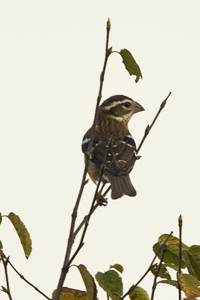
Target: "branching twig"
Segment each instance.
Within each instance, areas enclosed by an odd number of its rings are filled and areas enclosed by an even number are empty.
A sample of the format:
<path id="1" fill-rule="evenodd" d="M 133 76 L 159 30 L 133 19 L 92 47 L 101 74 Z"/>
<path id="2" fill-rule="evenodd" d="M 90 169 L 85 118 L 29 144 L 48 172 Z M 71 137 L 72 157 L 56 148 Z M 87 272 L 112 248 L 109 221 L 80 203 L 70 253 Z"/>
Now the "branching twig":
<path id="1" fill-rule="evenodd" d="M 147 270 L 137 283 L 131 286 L 127 292 L 120 298 L 123 299 L 135 289 L 138 285 L 145 277 L 148 274 L 152 267 L 154 262 L 157 257 L 159 253 L 165 246 L 168 240 L 173 233 L 172 231 L 168 236 L 166 240 L 160 245 L 151 263 L 148 269 Z"/>
<path id="2" fill-rule="evenodd" d="M 160 110 L 159 108 L 158 112 L 155 117 L 151 125 L 150 126 L 148 125 L 145 131 L 144 136 L 140 143 L 139 147 L 137 148 L 136 153 L 137 153 L 137 155 L 140 150 L 146 138 L 150 131 L 157 119 L 163 108 L 164 108 L 167 101 L 167 100 L 171 94 L 171 93 L 170 91 L 166 99 L 163 101 L 162 102 L 160 106 Z"/>
<path id="3" fill-rule="evenodd" d="M 76 236 L 83 226 L 87 221 L 88 219 L 88 215 L 86 215 L 83 220 L 77 228 L 74 233 L 74 237 L 76 237 Z M 110 190 L 111 188 L 111 184 L 107 189 L 102 196 L 103 196 L 103 198 L 105 197 Z M 92 215 L 93 213 L 99 205 L 98 201 L 93 207 L 91 214 Z"/>
<path id="4" fill-rule="evenodd" d="M 107 149 L 105 155 L 99 178 L 95 193 L 93 199 L 90 209 L 88 216 L 87 214 L 87 219 L 84 225 L 85 225 L 80 241 L 76 251 L 75 252 L 71 258 L 66 266 L 65 266 L 63 271 L 68 272 L 69 267 L 76 256 L 84 244 L 84 239 L 89 223 L 90 218 L 94 210 L 94 206 L 95 202 L 97 199 L 97 197 L 99 189 L 102 179 L 103 173 L 105 168 L 105 164 L 110 147 L 112 141 L 112 137 L 111 136 L 108 142 Z"/>
<path id="5" fill-rule="evenodd" d="M 178 274 L 182 275 L 181 274 L 181 270 L 182 256 L 182 226 L 183 222 L 182 217 L 180 214 L 179 221 L 179 265 Z M 181 287 L 178 281 L 179 298 L 179 300 L 181 300 Z"/>
<path id="6" fill-rule="evenodd" d="M 1 253 L 1 258 L 3 263 L 5 275 L 6 281 L 6 292 L 10 300 L 12 300 L 12 298 L 10 290 L 8 275 L 7 266 L 9 260 L 2 254 Z"/>
<path id="7" fill-rule="evenodd" d="M 100 78 L 100 83 L 99 92 L 98 94 L 96 106 L 95 113 L 90 140 L 90 142 L 88 148 L 88 155 L 86 155 L 85 166 L 81 185 L 79 193 L 76 202 L 72 215 L 72 218 L 68 242 L 66 253 L 62 270 L 58 284 L 57 288 L 55 293 L 54 300 L 59 300 L 60 295 L 63 284 L 67 273 L 67 268 L 65 267 L 69 266 L 69 262 L 72 246 L 74 242 L 74 231 L 77 214 L 80 201 L 83 191 L 85 185 L 85 181 L 87 173 L 89 161 L 89 156 L 92 146 L 94 138 L 94 133 L 96 125 L 97 117 L 97 113 L 99 105 L 101 99 L 103 84 L 106 67 L 108 58 L 110 54 L 108 47 L 109 40 L 110 26 L 111 28 L 110 21 L 108 18 L 107 25 L 106 47 L 105 54 L 105 58 L 102 72 Z"/>
<path id="8" fill-rule="evenodd" d="M 23 275 L 18 272 L 18 271 L 10 261 L 11 260 L 6 260 L 7 259 L 6 258 L 5 254 L 2 254 L 2 261 L 4 261 L 5 259 L 6 261 L 6 264 L 7 263 L 11 266 L 14 271 L 19 275 L 19 277 L 32 287 L 43 296 L 47 299 L 49 300 L 53 300 L 50 298 L 41 291 L 35 286 L 26 279 Z M 12 299 L 11 297 L 10 299 Z"/>
<path id="9" fill-rule="evenodd" d="M 166 250 L 166 243 L 163 248 L 163 250 L 159 265 L 155 273 L 154 280 L 152 288 L 151 300 L 153 300 L 156 287 L 157 283 L 156 283 L 158 275 L 159 275 L 159 273 L 164 257 Z"/>

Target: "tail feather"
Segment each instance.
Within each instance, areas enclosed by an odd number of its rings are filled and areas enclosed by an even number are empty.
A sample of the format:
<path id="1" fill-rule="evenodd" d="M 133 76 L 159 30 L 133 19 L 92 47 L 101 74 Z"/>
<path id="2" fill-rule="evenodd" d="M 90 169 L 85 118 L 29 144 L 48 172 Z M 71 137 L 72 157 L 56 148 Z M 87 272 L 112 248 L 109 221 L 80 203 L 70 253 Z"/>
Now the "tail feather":
<path id="1" fill-rule="evenodd" d="M 113 176 L 109 176 L 109 180 L 111 184 L 112 193 L 111 194 L 112 199 L 117 199 L 121 197 L 125 194 L 129 196 L 136 196 L 136 191 L 133 186 L 130 180 L 129 175 L 125 176 L 127 177 L 119 176 L 111 175 Z"/>
<path id="2" fill-rule="evenodd" d="M 132 184 L 130 180 L 129 175 L 125 176 L 127 177 L 120 177 L 120 181 L 121 187 L 124 193 L 125 194 L 129 196 L 136 196 L 136 194 L 137 194 L 135 189 Z"/>

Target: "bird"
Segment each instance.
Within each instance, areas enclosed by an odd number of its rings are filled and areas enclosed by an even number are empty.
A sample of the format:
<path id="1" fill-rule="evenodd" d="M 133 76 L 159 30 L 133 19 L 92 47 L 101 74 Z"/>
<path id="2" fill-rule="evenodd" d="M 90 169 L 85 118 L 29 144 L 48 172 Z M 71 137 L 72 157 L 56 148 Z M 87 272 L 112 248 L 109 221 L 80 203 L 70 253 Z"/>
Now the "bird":
<path id="1" fill-rule="evenodd" d="M 132 196 L 136 196 L 136 191 L 131 182 L 129 175 L 137 158 L 136 153 L 136 145 L 134 140 L 128 129 L 128 124 L 131 118 L 134 114 L 144 110 L 144 107 L 129 97 L 122 95 L 114 95 L 105 100 L 98 108 L 96 125 L 94 132 L 94 137 L 91 150 L 88 157 L 89 161 L 88 168 L 88 173 L 90 177 L 95 184 L 98 184 L 101 172 L 102 165 L 104 164 L 104 171 L 101 180 L 103 184 L 110 183 L 111 185 L 111 198 L 116 199 L 120 198 L 124 195 Z M 85 155 L 85 160 L 88 153 L 88 147 L 91 139 L 92 127 L 85 133 L 82 142 L 82 151 Z"/>

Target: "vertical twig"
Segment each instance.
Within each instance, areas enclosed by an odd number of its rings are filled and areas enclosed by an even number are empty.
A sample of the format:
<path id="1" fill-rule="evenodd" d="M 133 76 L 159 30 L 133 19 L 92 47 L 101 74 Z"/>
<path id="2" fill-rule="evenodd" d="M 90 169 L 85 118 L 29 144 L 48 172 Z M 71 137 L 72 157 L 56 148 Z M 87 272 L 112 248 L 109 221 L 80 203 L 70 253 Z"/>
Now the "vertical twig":
<path id="1" fill-rule="evenodd" d="M 77 215 L 79 205 L 83 191 L 85 185 L 85 181 L 87 173 L 89 161 L 89 155 L 86 155 L 85 166 L 82 181 L 79 193 L 73 210 L 71 224 L 70 230 L 67 247 L 66 253 L 63 266 L 59 280 L 55 294 L 54 299 L 55 300 L 59 300 L 60 295 L 67 272 L 67 270 L 66 266 L 68 266 L 73 243 L 74 243 L 74 233 L 75 223 Z M 108 18 L 107 24 L 106 31 L 107 29 L 106 41 L 105 58 L 102 72 L 100 78 L 100 83 L 99 92 L 98 94 L 96 106 L 94 119 L 93 123 L 91 136 L 90 141 L 88 148 L 88 153 L 90 153 L 92 146 L 94 138 L 94 133 L 96 124 L 98 107 L 101 100 L 103 84 L 106 67 L 108 58 L 110 54 L 108 47 L 109 41 L 109 35 L 111 26 L 110 21 Z"/>
<path id="2" fill-rule="evenodd" d="M 9 282 L 8 275 L 7 266 L 8 262 L 8 258 L 4 257 L 1 253 L 1 258 L 3 263 L 5 275 L 6 281 L 6 287 L 7 291 L 6 292 L 10 300 L 12 300 L 12 296 L 11 295 Z"/>
<path id="3" fill-rule="evenodd" d="M 181 275 L 181 271 L 182 255 L 182 226 L 183 222 L 182 217 L 180 214 L 178 222 L 179 228 L 179 264 L 178 275 Z M 179 300 L 181 300 L 181 285 L 179 283 L 178 281 Z"/>
<path id="4" fill-rule="evenodd" d="M 163 250 L 159 265 L 156 271 L 154 278 L 154 280 L 152 288 L 151 300 L 155 299 L 154 298 L 155 291 L 157 283 L 156 283 L 158 275 L 159 275 L 159 272 L 161 268 L 164 257 L 166 250 L 166 243 L 163 247 Z"/>
<path id="5" fill-rule="evenodd" d="M 97 198 L 98 191 L 100 186 L 104 170 L 105 166 L 105 164 L 108 154 L 112 140 L 112 137 L 109 138 L 108 144 L 107 151 L 106 151 L 104 159 L 99 178 L 95 193 L 93 199 L 90 209 L 89 213 L 87 216 L 87 218 L 84 224 L 85 225 L 80 241 L 78 246 L 77 249 L 73 255 L 70 259 L 67 265 L 65 266 L 64 271 L 67 272 L 68 272 L 69 267 L 76 256 L 82 247 L 84 243 L 84 239 L 89 223 L 90 218 L 94 210 L 95 205 L 94 205 Z M 76 234 L 76 231 L 75 232 Z"/>

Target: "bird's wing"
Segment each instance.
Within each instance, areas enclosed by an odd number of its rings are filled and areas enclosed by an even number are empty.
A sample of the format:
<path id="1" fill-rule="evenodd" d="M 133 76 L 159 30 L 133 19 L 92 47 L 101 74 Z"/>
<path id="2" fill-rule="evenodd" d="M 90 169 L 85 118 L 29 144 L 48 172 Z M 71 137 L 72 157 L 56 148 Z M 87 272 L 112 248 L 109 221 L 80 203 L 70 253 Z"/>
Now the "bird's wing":
<path id="1" fill-rule="evenodd" d="M 130 173 L 136 159 L 135 151 L 136 149 L 135 143 L 132 137 L 125 137 L 123 141 L 113 141 L 110 146 L 106 160 L 105 167 L 106 165 L 106 170 L 110 172 L 115 175 L 118 175 L 125 176 Z M 108 142 L 106 141 L 102 141 L 100 142 L 96 142 L 94 145 L 92 152 L 92 161 L 98 165 L 99 167 L 103 164 L 108 148 Z"/>

